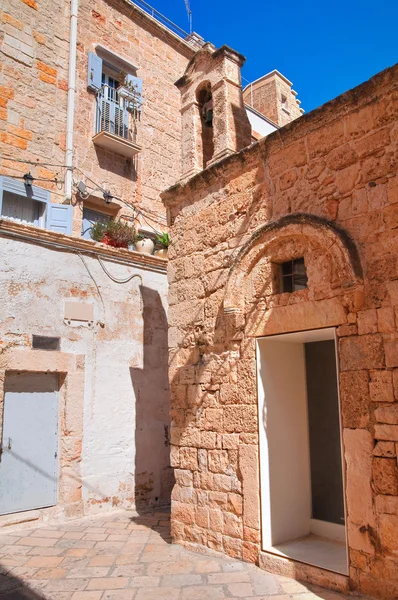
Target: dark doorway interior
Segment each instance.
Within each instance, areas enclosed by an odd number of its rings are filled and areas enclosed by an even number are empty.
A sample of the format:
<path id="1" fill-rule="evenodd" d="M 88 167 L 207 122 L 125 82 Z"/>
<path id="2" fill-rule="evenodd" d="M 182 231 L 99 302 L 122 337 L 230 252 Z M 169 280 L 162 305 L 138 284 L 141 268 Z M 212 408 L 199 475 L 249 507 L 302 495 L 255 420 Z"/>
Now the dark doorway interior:
<path id="1" fill-rule="evenodd" d="M 332 523 L 343 525 L 345 521 L 344 516 L 344 505 L 340 437 L 338 394 L 336 368 L 335 344 L 333 340 L 305 343 L 306 380 L 307 384 L 308 412 L 310 453 L 312 509 L 312 518 Z"/>

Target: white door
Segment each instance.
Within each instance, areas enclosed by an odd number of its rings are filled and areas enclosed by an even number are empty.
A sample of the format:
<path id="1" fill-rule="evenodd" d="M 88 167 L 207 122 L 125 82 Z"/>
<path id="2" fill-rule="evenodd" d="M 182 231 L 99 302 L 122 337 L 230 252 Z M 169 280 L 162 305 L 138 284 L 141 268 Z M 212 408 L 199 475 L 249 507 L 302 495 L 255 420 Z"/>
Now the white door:
<path id="1" fill-rule="evenodd" d="M 55 505 L 57 501 L 58 455 L 58 375 L 45 373 L 15 374 L 6 376 L 5 385 L 2 443 L 0 461 L 0 515 Z"/>

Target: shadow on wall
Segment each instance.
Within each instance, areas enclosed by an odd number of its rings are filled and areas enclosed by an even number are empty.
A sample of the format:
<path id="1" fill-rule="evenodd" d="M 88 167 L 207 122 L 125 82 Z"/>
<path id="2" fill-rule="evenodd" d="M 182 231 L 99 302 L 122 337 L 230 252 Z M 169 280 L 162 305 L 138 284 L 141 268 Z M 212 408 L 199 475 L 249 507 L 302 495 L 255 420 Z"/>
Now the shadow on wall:
<path id="1" fill-rule="evenodd" d="M 129 158 L 117 155 L 113 152 L 97 146 L 94 146 L 98 161 L 99 166 L 103 169 L 113 172 L 114 174 L 125 178 L 133 182 L 137 182 L 137 166 L 136 164 L 137 160 L 135 157 Z"/>
<path id="2" fill-rule="evenodd" d="M 170 404 L 168 378 L 168 364 L 167 317 L 159 292 L 141 285 L 144 327 L 143 336 L 143 368 L 129 368 L 136 399 L 136 418 L 135 441 L 136 446 L 135 463 L 135 496 L 136 510 L 144 512 L 152 507 L 169 506 L 171 499 L 171 493 L 174 483 L 173 471 L 170 465 L 169 431 L 170 427 Z"/>

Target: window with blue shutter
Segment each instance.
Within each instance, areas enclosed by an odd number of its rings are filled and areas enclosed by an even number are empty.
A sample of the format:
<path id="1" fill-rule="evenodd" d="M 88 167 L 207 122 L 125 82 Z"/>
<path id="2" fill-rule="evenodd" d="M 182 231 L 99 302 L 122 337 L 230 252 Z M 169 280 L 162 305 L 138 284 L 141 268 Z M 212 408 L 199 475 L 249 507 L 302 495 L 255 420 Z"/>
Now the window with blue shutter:
<path id="1" fill-rule="evenodd" d="M 64 234 L 70 235 L 72 232 L 72 212 L 73 208 L 72 205 L 57 204 L 53 203 L 49 203 L 47 207 L 47 211 L 46 228 Z"/>
<path id="2" fill-rule="evenodd" d="M 130 72 L 124 73 L 128 66 L 120 57 L 113 55 L 110 51 L 102 49 L 103 59 L 91 50 L 88 54 L 88 77 L 87 88 L 96 92 L 96 107 L 95 134 L 107 132 L 135 143 L 135 135 L 134 128 L 129 125 L 131 117 L 135 120 L 139 119 L 142 107 L 142 93 L 143 83 L 141 79 L 132 74 L 136 68 L 130 65 Z M 126 89 L 135 92 L 134 99 L 126 93 Z"/>
<path id="3" fill-rule="evenodd" d="M 0 213 L 1 217 L 67 234 L 72 234 L 72 213 L 73 209 L 71 205 L 65 205 L 50 202 L 50 191 L 34 185 L 30 186 L 25 185 L 24 181 L 18 180 L 8 177 L 0 177 Z"/>
<path id="4" fill-rule="evenodd" d="M 103 213 L 86 208 L 83 208 L 83 215 L 81 236 L 82 238 L 92 240 L 90 233 L 92 226 L 98 223 L 105 223 L 111 219 L 110 216 Z"/>
<path id="5" fill-rule="evenodd" d="M 88 74 L 87 85 L 88 89 L 98 92 L 102 86 L 102 59 L 98 55 L 91 51 L 89 51 L 88 58 Z"/>

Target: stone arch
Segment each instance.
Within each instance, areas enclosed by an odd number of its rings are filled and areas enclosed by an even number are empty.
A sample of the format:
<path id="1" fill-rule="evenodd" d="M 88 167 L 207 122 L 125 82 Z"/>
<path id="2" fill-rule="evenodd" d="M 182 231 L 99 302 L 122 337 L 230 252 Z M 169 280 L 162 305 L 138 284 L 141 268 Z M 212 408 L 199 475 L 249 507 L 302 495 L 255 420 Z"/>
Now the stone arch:
<path id="1" fill-rule="evenodd" d="M 355 289 L 362 281 L 363 274 L 358 251 L 353 241 L 345 231 L 326 219 L 313 215 L 302 213 L 298 213 L 283 217 L 276 221 L 267 224 L 256 230 L 240 250 L 235 259 L 228 275 L 224 298 L 224 314 L 239 313 L 244 311 L 246 288 L 246 279 L 260 259 L 266 255 L 272 261 L 276 253 L 276 248 L 280 248 L 284 244 L 291 244 L 292 240 L 306 239 L 315 244 L 325 253 L 329 256 L 339 274 L 340 287 L 348 291 Z M 288 260 L 296 256 L 287 256 L 284 260 Z"/>

